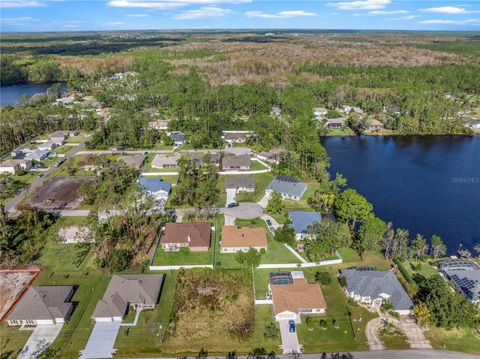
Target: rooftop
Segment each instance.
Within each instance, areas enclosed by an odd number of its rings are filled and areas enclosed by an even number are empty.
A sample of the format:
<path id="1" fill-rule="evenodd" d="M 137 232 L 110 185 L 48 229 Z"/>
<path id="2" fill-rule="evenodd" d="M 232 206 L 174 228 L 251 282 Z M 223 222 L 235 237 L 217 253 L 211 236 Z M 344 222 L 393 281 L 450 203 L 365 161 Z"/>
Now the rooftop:
<path id="1" fill-rule="evenodd" d="M 279 176 L 275 179 L 268 185 L 267 190 L 271 190 L 271 191 L 289 195 L 294 196 L 300 198 L 307 189 L 307 184 L 300 182 L 297 180 L 291 181 L 292 178 L 287 176 Z"/>
<path id="2" fill-rule="evenodd" d="M 165 226 L 165 230 L 160 242 L 166 244 L 174 244 L 179 243 L 184 244 L 188 243 L 190 247 L 210 247 L 211 227 L 211 223 L 207 222 L 191 222 L 189 223 L 167 223 Z"/>
<path id="3" fill-rule="evenodd" d="M 326 308 L 326 303 L 320 287 L 318 283 L 309 284 L 304 278 L 294 278 L 293 283 L 283 284 L 272 284 L 271 287 L 274 311 L 277 314 L 287 311 L 295 313 L 299 313 L 301 309 L 318 308 Z"/>
<path id="4" fill-rule="evenodd" d="M 175 156 L 161 154 L 157 154 L 154 158 L 151 165 L 154 167 L 158 168 L 162 168 L 167 165 L 170 166 L 177 166 L 178 164 L 178 156 L 174 155 Z"/>
<path id="5" fill-rule="evenodd" d="M 237 227 L 235 226 L 222 226 L 222 236 L 221 247 L 267 247 L 267 240 L 265 230 L 261 228 Z"/>
<path id="6" fill-rule="evenodd" d="M 291 221 L 289 227 L 294 229 L 296 234 L 304 234 L 308 233 L 308 227 L 312 225 L 316 222 L 321 222 L 321 216 L 320 212 L 295 211 L 291 211 L 293 212 L 288 212 L 288 215 Z"/>
<path id="7" fill-rule="evenodd" d="M 239 155 L 237 156 L 227 156 L 223 157 L 222 162 L 222 167 L 224 168 L 237 167 L 250 167 L 251 163 L 251 157 L 248 155 Z"/>
<path id="8" fill-rule="evenodd" d="M 152 177 L 146 177 L 142 176 L 138 178 L 138 183 L 145 188 L 147 192 L 154 193 L 164 191 L 169 193 L 171 189 L 171 185 L 169 181 L 164 181 L 160 178 Z"/>
<path id="9" fill-rule="evenodd" d="M 228 189 L 249 188 L 253 188 L 255 187 L 255 183 L 252 177 L 250 176 L 240 176 L 232 177 L 230 176 L 225 178 L 225 188 Z"/>

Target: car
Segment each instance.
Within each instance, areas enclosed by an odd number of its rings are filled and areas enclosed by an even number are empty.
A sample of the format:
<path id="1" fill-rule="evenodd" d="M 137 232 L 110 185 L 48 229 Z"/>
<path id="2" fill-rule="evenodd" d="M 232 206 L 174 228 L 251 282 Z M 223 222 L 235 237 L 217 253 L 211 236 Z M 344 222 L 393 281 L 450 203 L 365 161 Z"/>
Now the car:
<path id="1" fill-rule="evenodd" d="M 54 167 L 58 167 L 65 162 L 65 159 L 64 159 L 57 161 L 54 165 Z"/>
<path id="2" fill-rule="evenodd" d="M 44 175 L 45 174 L 41 173 L 37 175 L 37 178 L 40 178 L 44 176 Z"/>
<path id="3" fill-rule="evenodd" d="M 230 208 L 238 207 L 239 205 L 238 203 L 234 202 L 230 203 L 229 203 L 227 207 Z"/>
<path id="4" fill-rule="evenodd" d="M 272 224 L 271 220 L 267 219 L 266 222 L 267 226 L 271 227 L 272 225 Z"/>
<path id="5" fill-rule="evenodd" d="M 268 227 L 268 228 L 271 233 L 274 234 L 275 232 L 275 228 L 271 226 Z"/>
<path id="6" fill-rule="evenodd" d="M 296 329 L 295 328 L 295 322 L 293 320 L 289 320 L 288 325 L 289 323 L 289 332 L 291 333 L 295 333 Z"/>

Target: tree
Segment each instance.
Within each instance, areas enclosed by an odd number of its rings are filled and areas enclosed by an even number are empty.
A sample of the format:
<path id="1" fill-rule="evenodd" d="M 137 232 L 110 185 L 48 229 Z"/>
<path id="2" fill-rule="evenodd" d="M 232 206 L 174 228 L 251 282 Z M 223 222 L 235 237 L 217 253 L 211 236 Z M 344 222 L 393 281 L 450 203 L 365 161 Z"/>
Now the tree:
<path id="1" fill-rule="evenodd" d="M 331 274 L 325 271 L 317 271 L 315 274 L 315 281 L 323 285 L 329 285 L 332 281 Z"/>
<path id="2" fill-rule="evenodd" d="M 365 220 L 373 215 L 373 206 L 368 202 L 366 198 L 359 194 L 353 189 L 347 189 L 338 195 L 334 205 L 335 207 L 335 212 L 338 217 L 343 220 L 350 224 L 352 229 L 354 229 L 357 221 L 361 221 Z"/>
<path id="3" fill-rule="evenodd" d="M 428 245 L 425 239 L 422 235 L 418 234 L 417 234 L 415 238 L 412 242 L 410 248 L 412 254 L 414 258 L 418 260 L 421 259 L 427 254 L 428 250 Z"/>
<path id="4" fill-rule="evenodd" d="M 367 251 L 379 251 L 381 242 L 386 230 L 386 225 L 382 220 L 377 217 L 371 217 L 363 221 L 359 229 L 354 242 L 354 247 L 362 259 L 364 255 Z"/>
<path id="5" fill-rule="evenodd" d="M 292 228 L 286 225 L 282 226 L 284 227 L 279 228 L 275 231 L 274 238 L 277 241 L 281 243 L 285 243 L 291 246 L 295 245 L 295 230 Z"/>
<path id="6" fill-rule="evenodd" d="M 314 239 L 308 240 L 305 244 L 307 256 L 311 261 L 319 261 L 329 255 L 332 255 L 339 246 L 338 228 L 336 222 L 326 218 L 319 222 L 315 223 L 308 228 L 308 233 L 314 236 Z"/>
<path id="7" fill-rule="evenodd" d="M 274 322 L 270 322 L 265 326 L 264 337 L 268 339 L 274 339 L 278 337 L 278 330 Z"/>
<path id="8" fill-rule="evenodd" d="M 474 246 L 474 250 L 478 253 L 477 254 L 480 258 L 480 243 L 478 243 Z"/>
<path id="9" fill-rule="evenodd" d="M 423 326 L 428 326 L 432 325 L 432 321 L 431 314 L 426 304 L 424 303 L 419 303 L 413 307 L 413 313 L 418 322 Z"/>
<path id="10" fill-rule="evenodd" d="M 434 258 L 438 258 L 444 256 L 446 253 L 447 249 L 440 236 L 434 235 L 432 235 L 431 240 L 430 253 Z"/>
<path id="11" fill-rule="evenodd" d="M 285 211 L 285 207 L 283 203 L 281 194 L 276 192 L 273 192 L 270 197 L 267 205 L 266 210 L 268 213 L 275 214 L 280 214 L 284 212 Z"/>
<path id="12" fill-rule="evenodd" d="M 238 251 L 235 255 L 235 260 L 242 265 L 247 268 L 250 267 L 258 267 L 260 263 L 261 258 L 261 254 L 254 248 L 249 248 L 248 252 Z"/>

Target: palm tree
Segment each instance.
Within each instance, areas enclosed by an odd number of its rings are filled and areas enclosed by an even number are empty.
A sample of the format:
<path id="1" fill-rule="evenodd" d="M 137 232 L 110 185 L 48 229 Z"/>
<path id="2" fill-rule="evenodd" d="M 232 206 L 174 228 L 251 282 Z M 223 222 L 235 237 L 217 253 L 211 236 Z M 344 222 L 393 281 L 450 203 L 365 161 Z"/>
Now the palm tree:
<path id="1" fill-rule="evenodd" d="M 474 247 L 474 249 L 477 253 L 480 258 L 480 243 L 477 243 Z"/>

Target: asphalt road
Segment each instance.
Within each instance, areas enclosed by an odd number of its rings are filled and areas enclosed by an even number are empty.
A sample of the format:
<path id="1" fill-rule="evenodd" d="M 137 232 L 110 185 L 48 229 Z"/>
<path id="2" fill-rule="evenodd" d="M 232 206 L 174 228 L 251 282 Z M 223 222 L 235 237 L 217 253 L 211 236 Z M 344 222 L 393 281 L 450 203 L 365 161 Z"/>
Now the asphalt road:
<path id="1" fill-rule="evenodd" d="M 15 215 L 17 212 L 15 207 L 24 197 L 25 193 L 38 187 L 43 184 L 48 176 L 58 170 L 60 167 L 51 166 L 48 170 L 44 172 L 42 177 L 38 177 L 34 182 L 24 188 L 14 197 L 6 203 L 5 208 L 6 212 L 10 215 Z M 85 140 L 77 145 L 65 155 L 64 159 L 68 159 L 74 156 L 85 147 L 87 140 Z"/>

